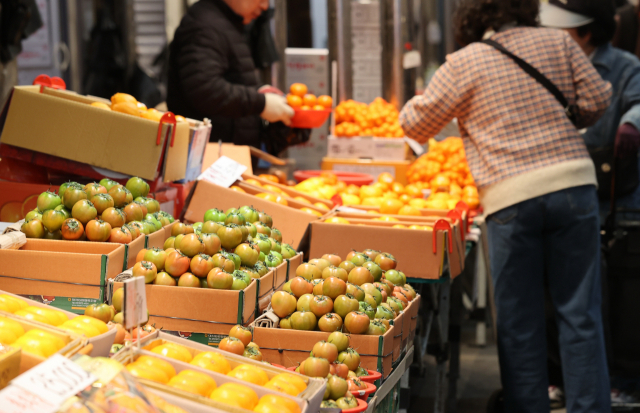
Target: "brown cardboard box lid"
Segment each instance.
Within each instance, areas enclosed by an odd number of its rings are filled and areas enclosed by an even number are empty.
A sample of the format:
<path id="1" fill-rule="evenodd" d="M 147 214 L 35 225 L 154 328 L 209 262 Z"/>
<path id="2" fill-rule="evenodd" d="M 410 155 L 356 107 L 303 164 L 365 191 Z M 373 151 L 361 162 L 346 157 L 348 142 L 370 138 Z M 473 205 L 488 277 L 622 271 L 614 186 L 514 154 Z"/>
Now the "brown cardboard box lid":
<path id="1" fill-rule="evenodd" d="M 221 155 L 226 156 L 247 167 L 247 173 L 252 174 L 253 172 L 252 167 L 251 154 L 249 146 L 237 145 L 227 143 L 223 143 L 220 145 L 217 143 L 208 143 L 206 146 L 202 166 L 202 172 L 209 168 Z"/>
<path id="2" fill-rule="evenodd" d="M 45 89 L 45 93 L 40 93 L 40 86 L 20 86 L 14 88 L 7 117 L 2 134 L 2 143 L 36 151 L 134 176 L 139 176 L 148 180 L 155 179 L 160 159 L 166 143 L 170 139 L 169 126 L 163 126 L 162 141 L 160 145 L 156 144 L 159 123 L 153 121 L 121 113 L 106 111 L 89 105 L 95 100 L 72 93 Z M 173 147 L 168 147 L 164 168 L 164 180 L 172 181 L 184 178 L 187 162 L 189 139 L 189 125 L 185 123 L 178 123 Z"/>

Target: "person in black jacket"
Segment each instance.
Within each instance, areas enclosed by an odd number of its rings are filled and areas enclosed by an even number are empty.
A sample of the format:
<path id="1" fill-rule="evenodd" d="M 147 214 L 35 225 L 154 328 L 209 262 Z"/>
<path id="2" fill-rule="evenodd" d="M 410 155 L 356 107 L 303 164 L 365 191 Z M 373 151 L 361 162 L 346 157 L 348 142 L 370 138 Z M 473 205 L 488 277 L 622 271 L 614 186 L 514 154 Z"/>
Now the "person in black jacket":
<path id="1" fill-rule="evenodd" d="M 257 78 L 251 52 L 245 36 L 245 26 L 262 14 L 269 6 L 269 0 L 201 0 L 190 7 L 177 29 L 170 47 L 167 100 L 168 109 L 174 113 L 194 119 L 210 118 L 212 122 L 211 141 L 233 142 L 238 145 L 260 146 L 264 120 L 272 123 L 281 122 L 288 126 L 295 111 L 286 103 L 286 98 L 275 93 L 259 93 Z"/>

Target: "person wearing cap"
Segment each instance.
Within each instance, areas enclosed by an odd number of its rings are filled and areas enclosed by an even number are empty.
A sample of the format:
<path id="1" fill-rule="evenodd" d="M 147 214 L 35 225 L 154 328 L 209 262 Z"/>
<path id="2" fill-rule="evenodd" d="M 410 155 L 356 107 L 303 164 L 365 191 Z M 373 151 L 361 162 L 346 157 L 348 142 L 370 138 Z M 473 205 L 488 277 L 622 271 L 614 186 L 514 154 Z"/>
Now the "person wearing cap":
<path id="1" fill-rule="evenodd" d="M 453 119 L 457 117 L 469 166 L 479 190 L 488 228 L 489 252 L 497 316 L 497 334 L 505 412 L 549 412 L 544 300 L 546 278 L 558 316 L 563 367 L 567 373 L 565 385 L 570 412 L 611 412 L 608 369 L 605 354 L 601 312 L 599 220 L 595 170 L 584 142 L 576 127 L 583 128 L 593 125 L 607 109 L 612 95 L 611 85 L 603 80 L 578 45 L 563 31 L 538 27 L 539 0 L 460 0 L 454 16 L 454 26 L 457 42 L 465 47 L 450 55 L 434 75 L 423 95 L 412 98 L 401 111 L 400 122 L 407 136 L 424 143 Z M 535 68 L 552 82 L 574 109 L 566 111 L 559 99 L 530 75 L 512 58 L 488 44 L 480 43 L 484 38 L 493 41 Z"/>
<path id="2" fill-rule="evenodd" d="M 634 55 L 613 47 L 610 43 L 616 31 L 615 6 L 612 0 L 551 0 L 547 3 L 542 5 L 540 17 L 541 24 L 546 27 L 564 29 L 581 47 L 603 79 L 612 83 L 614 93 L 612 103 L 604 115 L 596 124 L 584 131 L 583 137 L 589 149 L 593 152 L 601 148 L 615 148 L 617 157 L 616 162 L 625 169 L 617 168 L 616 199 L 616 206 L 631 209 L 640 209 L 640 189 L 638 185 L 638 151 L 640 145 L 640 60 Z M 610 209 L 610 195 L 601 200 L 601 216 L 606 216 Z M 601 186 L 608 186 L 611 179 L 610 174 L 603 175 L 603 180 L 608 178 L 609 182 L 600 182 Z"/>
<path id="3" fill-rule="evenodd" d="M 638 151 L 640 144 L 640 61 L 635 55 L 613 47 L 610 43 L 616 30 L 615 7 L 611 0 L 590 1 L 586 0 L 571 0 L 565 1 L 551 0 L 546 4 L 542 4 L 540 18 L 541 25 L 565 30 L 581 47 L 603 79 L 610 82 L 613 88 L 613 98 L 611 104 L 601 119 L 593 126 L 583 131 L 583 137 L 590 151 L 617 146 L 617 162 L 637 168 L 629 170 L 617 169 L 616 180 L 626 180 L 631 178 L 631 186 L 625 185 L 632 193 L 616 197 L 616 206 L 630 209 L 640 209 L 640 187 L 633 188 L 633 184 L 638 182 Z M 550 382 L 549 397 L 553 405 L 561 406 L 563 381 L 560 356 L 555 349 L 555 345 L 550 344 L 549 361 L 549 372 Z M 605 198 L 600 201 L 601 218 L 607 217 L 611 207 L 610 199 Z M 554 324 L 550 319 L 548 337 L 551 341 L 557 338 Z M 618 402 L 626 396 L 613 388 L 610 395 Z M 616 216 L 633 219 L 633 214 L 621 213 Z M 610 175 L 605 175 L 606 178 L 611 179 Z M 622 171 L 625 176 L 619 176 Z"/>

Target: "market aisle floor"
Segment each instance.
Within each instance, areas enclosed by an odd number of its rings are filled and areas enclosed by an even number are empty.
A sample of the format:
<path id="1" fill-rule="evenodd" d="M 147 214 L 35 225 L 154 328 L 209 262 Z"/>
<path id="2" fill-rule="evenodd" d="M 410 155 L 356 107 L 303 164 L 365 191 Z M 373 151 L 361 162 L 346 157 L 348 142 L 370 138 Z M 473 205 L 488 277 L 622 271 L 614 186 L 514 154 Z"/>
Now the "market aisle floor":
<path id="1" fill-rule="evenodd" d="M 501 387 L 497 352 L 497 348 L 493 339 L 491 331 L 488 332 L 489 343 L 484 347 L 476 347 L 475 342 L 475 323 L 467 322 L 463 328 L 462 336 L 460 366 L 461 364 L 460 378 L 458 382 L 458 400 L 456 413 L 485 413 L 488 399 L 493 392 Z M 412 396 L 408 412 L 413 413 L 433 412 L 435 376 L 435 359 L 431 356 L 426 356 L 425 360 L 427 365 L 425 377 L 421 378 L 412 378 L 411 387 Z M 567 410 L 554 410 L 554 413 L 563 413 Z"/>

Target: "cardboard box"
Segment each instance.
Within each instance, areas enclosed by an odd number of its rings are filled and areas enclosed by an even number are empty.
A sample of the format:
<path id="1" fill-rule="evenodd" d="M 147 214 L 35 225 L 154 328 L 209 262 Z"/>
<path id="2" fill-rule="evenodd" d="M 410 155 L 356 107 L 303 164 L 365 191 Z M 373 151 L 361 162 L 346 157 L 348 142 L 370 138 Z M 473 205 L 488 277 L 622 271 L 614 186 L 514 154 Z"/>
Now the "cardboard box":
<path id="1" fill-rule="evenodd" d="M 159 170 L 166 182 L 184 179 L 187 163 L 189 140 L 189 125 L 180 121 L 175 128 L 175 136 L 172 141 L 171 126 L 142 118 L 92 107 L 90 103 L 98 100 L 72 93 L 34 86 L 20 86 L 14 88 L 10 99 L 8 112 L 1 138 L 1 143 L 39 152 L 133 176 L 137 176 L 153 181 Z M 131 154 L 135 154 L 136 162 L 121 154 L 124 149 Z M 155 144 L 160 130 L 160 144 Z"/>
<path id="2" fill-rule="evenodd" d="M 344 159 L 326 157 L 322 159 L 321 170 L 332 170 L 336 171 L 364 173 L 373 176 L 375 182 L 380 174 L 387 172 L 391 174 L 396 180 L 404 185 L 408 184 L 407 183 L 406 175 L 411 162 L 407 160 L 403 161 L 385 161 L 381 160 L 349 159 Z"/>
<path id="3" fill-rule="evenodd" d="M 361 251 L 368 248 L 390 253 L 398 260 L 398 269 L 404 272 L 407 277 L 429 279 L 438 279 L 442 275 L 447 253 L 444 247 L 445 241 L 445 233 L 439 232 L 437 236 L 437 252 L 433 254 L 433 233 L 429 231 L 422 231 L 406 229 L 396 229 L 389 226 L 365 226 L 334 224 L 329 224 L 322 222 L 313 222 L 310 228 L 310 257 L 320 257 L 326 253 L 334 253 L 344 258 L 352 250 Z"/>
<path id="4" fill-rule="evenodd" d="M 306 193 L 298 191 L 289 186 L 277 183 L 261 178 L 257 176 L 245 173 L 241 176 L 245 180 L 252 179 L 257 181 L 263 185 L 271 185 L 276 187 L 280 189 L 287 194 L 293 198 L 296 197 L 300 197 L 304 198 L 308 200 L 313 204 L 317 203 L 321 203 L 325 205 L 330 209 L 332 209 L 334 205 L 333 202 L 327 200 L 314 197 Z"/>
<path id="5" fill-rule="evenodd" d="M 404 326 L 404 321 L 405 313 L 401 312 L 393 321 L 394 330 L 393 341 L 393 350 L 392 361 L 395 363 L 400 359 L 403 352 L 402 343 L 403 332 Z"/>
<path id="6" fill-rule="evenodd" d="M 276 288 L 276 291 L 280 290 L 284 284 L 291 279 L 296 277 L 296 271 L 301 264 L 302 266 L 303 259 L 304 257 L 302 252 L 289 260 L 289 265 L 287 268 L 287 277 L 284 281 L 281 279 L 278 280 L 279 284 Z"/>
<path id="7" fill-rule="evenodd" d="M 3 289 L 17 295 L 40 296 L 54 307 L 81 314 L 87 305 L 104 301 L 105 291 L 107 281 L 117 276 L 124 268 L 126 251 L 124 245 L 111 243 L 58 241 L 34 239 L 28 239 L 26 244 L 19 250 L 0 250 L 0 274 Z"/>
<path id="8" fill-rule="evenodd" d="M 274 292 L 274 283 L 275 278 L 276 268 L 274 268 L 259 279 L 256 279 L 257 285 L 256 310 L 256 318 L 269 306 L 271 298 Z M 286 269 L 286 263 L 284 263 L 279 266 L 284 266 Z"/>
<path id="9" fill-rule="evenodd" d="M 403 161 L 411 158 L 412 153 L 409 147 L 402 138 L 357 137 L 353 137 L 349 138 L 332 136 L 330 135 L 328 139 L 328 145 L 327 158 L 344 159 L 361 159 L 380 160 Z"/>
<path id="10" fill-rule="evenodd" d="M 241 364 L 249 364 L 261 368 L 270 379 L 276 375 L 284 372 L 282 369 L 226 352 L 181 339 L 159 332 L 157 337 L 147 338 L 142 342 L 143 350 L 138 350 L 132 346 L 116 354 L 114 358 L 124 364 L 128 364 L 140 355 L 147 355 L 160 358 L 172 364 L 177 372 L 187 369 L 199 371 L 207 374 L 215 380 L 218 386 L 228 382 L 243 384 L 253 389 L 261 397 L 267 394 L 276 394 L 291 398 L 298 403 L 302 411 L 310 413 L 318 411 L 326 388 L 326 381 L 293 373 L 302 379 L 307 383 L 307 389 L 295 397 L 285 395 L 281 393 L 275 393 L 271 390 L 221 374 L 179 361 L 161 356 L 149 350 L 168 341 L 182 345 L 194 356 L 202 352 L 216 352 L 222 354 L 228 361 L 232 369 Z M 145 382 L 144 384 L 160 389 L 157 385 Z M 206 398 L 200 398 L 204 401 L 212 401 Z M 229 409 L 228 405 L 225 410 Z"/>
<path id="11" fill-rule="evenodd" d="M 398 260 L 398 269 L 403 271 L 410 278 L 438 279 L 442 274 L 445 262 L 453 279 L 460 274 L 464 267 L 465 244 L 460 236 L 463 227 L 461 223 L 448 218 L 421 217 L 390 215 L 400 220 L 392 222 L 378 221 L 373 220 L 380 215 L 332 211 L 324 216 L 323 220 L 333 216 L 348 219 L 351 224 L 328 224 L 324 222 L 312 223 L 310 235 L 310 257 L 319 257 L 328 252 L 344 256 L 353 250 L 359 251 L 370 248 L 390 253 Z M 398 224 L 408 226 L 413 225 L 432 226 L 442 220 L 451 225 L 451 230 L 437 230 L 436 253 L 434 254 L 434 245 L 433 230 L 416 230 L 392 227 Z M 328 225 L 334 225 L 340 229 L 327 227 Z"/>
<path id="12" fill-rule="evenodd" d="M 409 338 L 408 336 L 409 343 L 413 343 L 416 331 L 417 326 L 418 316 L 421 300 L 421 296 L 419 294 L 412 302 L 410 306 L 411 307 L 410 316 L 411 320 Z"/>
<path id="13" fill-rule="evenodd" d="M 93 346 L 90 356 L 95 357 L 108 357 L 112 346 L 114 342 L 117 331 L 115 326 L 111 325 L 109 331 L 94 337 L 87 339 L 87 342 Z M 28 300 L 28 304 L 35 307 L 48 308 L 48 304 L 41 301 L 35 300 L 29 297 L 15 295 L 5 291 L 0 290 L 0 294 L 5 294 L 20 299 L 24 299 Z M 78 317 L 78 314 L 67 311 L 66 310 L 57 308 L 57 310 L 62 312 L 70 319 Z"/>
<path id="14" fill-rule="evenodd" d="M 51 334 L 60 339 L 64 342 L 65 346 L 55 353 L 66 357 L 70 357 L 78 352 L 88 344 L 86 338 L 68 332 L 45 324 L 33 321 L 2 311 L 0 311 L 0 316 L 13 320 L 20 324 L 24 328 L 25 333 L 33 329 L 41 330 Z M 21 354 L 20 365 L 20 374 L 21 374 L 46 360 L 45 358 L 35 354 L 23 351 Z"/>
<path id="15" fill-rule="evenodd" d="M 206 211 L 212 208 L 217 208 L 225 210 L 246 205 L 251 205 L 260 211 L 264 211 L 273 218 L 274 227 L 281 230 L 284 242 L 288 243 L 296 250 L 306 232 L 309 223 L 317 220 L 319 218 L 310 214 L 285 206 L 268 201 L 248 194 L 244 194 L 203 181 L 198 181 L 184 216 L 185 220 L 191 222 L 198 222 L 202 220 Z"/>
<path id="16" fill-rule="evenodd" d="M 171 331 L 176 331 L 222 335 L 226 337 L 231 327 L 237 324 L 248 325 L 254 320 L 257 300 L 258 282 L 252 282 L 248 287 L 241 291 L 229 290 L 220 290 L 205 288 L 193 288 L 147 284 L 146 288 L 147 306 L 150 317 L 150 324 L 155 324 L 156 328 L 160 328 Z M 115 283 L 111 292 L 121 287 L 123 283 Z"/>
<path id="17" fill-rule="evenodd" d="M 313 345 L 319 341 L 326 340 L 330 334 L 319 331 L 305 331 L 275 328 L 254 327 L 253 341 L 258 344 L 265 360 L 274 363 L 290 367 L 298 364 L 308 358 Z M 367 369 L 380 372 L 385 379 L 390 373 L 392 368 L 392 359 L 394 342 L 393 338 L 395 334 L 393 325 L 383 336 L 362 335 L 350 334 L 350 346 L 359 352 L 361 359 L 361 366 Z"/>
<path id="18" fill-rule="evenodd" d="M 21 349 L 19 348 L 6 347 L 4 353 L 0 354 L 0 390 L 6 387 L 10 381 L 17 377 L 20 373 L 21 355 Z"/>

